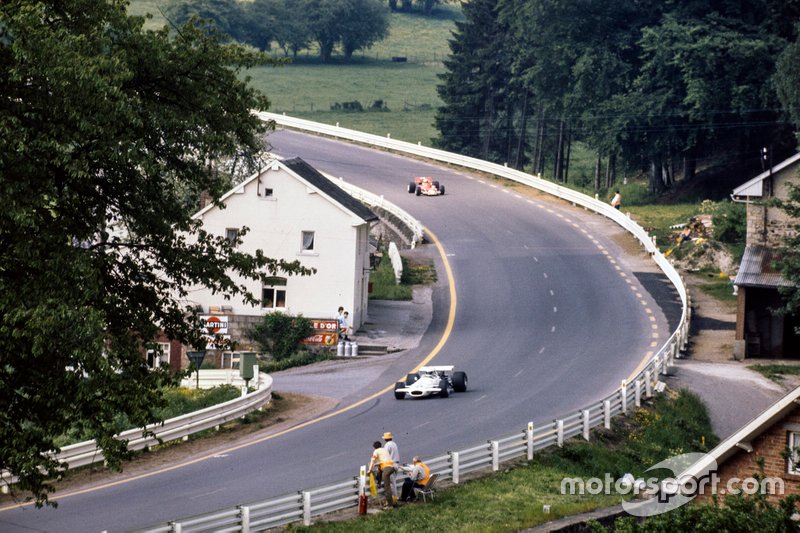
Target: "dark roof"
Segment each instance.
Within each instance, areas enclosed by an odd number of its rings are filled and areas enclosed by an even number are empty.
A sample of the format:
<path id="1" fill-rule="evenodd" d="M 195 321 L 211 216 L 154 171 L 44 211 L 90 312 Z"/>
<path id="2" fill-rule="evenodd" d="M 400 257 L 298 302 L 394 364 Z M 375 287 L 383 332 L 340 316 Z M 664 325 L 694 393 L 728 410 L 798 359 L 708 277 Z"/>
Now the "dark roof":
<path id="1" fill-rule="evenodd" d="M 348 194 L 333 182 L 303 160 L 299 157 L 282 161 L 285 166 L 351 212 L 365 221 L 369 222 L 378 220 L 378 216 L 363 204 Z"/>
<path id="2" fill-rule="evenodd" d="M 738 272 L 734 281 L 734 285 L 768 288 L 775 288 L 789 285 L 780 272 L 775 269 L 771 264 L 778 258 L 776 252 L 772 249 L 764 246 L 756 245 L 747 245 L 742 258 Z"/>

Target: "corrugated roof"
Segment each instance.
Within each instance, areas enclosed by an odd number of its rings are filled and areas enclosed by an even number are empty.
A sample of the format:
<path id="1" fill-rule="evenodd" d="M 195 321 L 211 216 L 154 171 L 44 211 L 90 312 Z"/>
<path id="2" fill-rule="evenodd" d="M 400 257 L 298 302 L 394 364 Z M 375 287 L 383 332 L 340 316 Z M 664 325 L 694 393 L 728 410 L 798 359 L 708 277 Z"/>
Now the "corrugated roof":
<path id="1" fill-rule="evenodd" d="M 775 269 L 771 264 L 778 258 L 775 250 L 764 246 L 756 245 L 748 245 L 745 250 L 738 272 L 734 281 L 735 285 L 752 287 L 775 288 L 782 286 L 789 286 L 782 274 Z"/>
<path id="2" fill-rule="evenodd" d="M 378 220 L 378 216 L 374 214 L 371 210 L 348 194 L 334 183 L 306 162 L 300 158 L 294 158 L 280 162 L 287 168 L 307 181 L 326 195 L 343 206 L 357 216 L 367 222 Z"/>

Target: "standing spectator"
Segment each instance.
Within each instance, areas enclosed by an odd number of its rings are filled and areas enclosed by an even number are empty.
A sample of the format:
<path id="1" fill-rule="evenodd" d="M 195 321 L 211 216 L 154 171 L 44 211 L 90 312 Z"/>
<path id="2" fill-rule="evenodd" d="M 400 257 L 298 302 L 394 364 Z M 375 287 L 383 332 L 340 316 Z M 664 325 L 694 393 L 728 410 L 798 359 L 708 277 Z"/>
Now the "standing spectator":
<path id="1" fill-rule="evenodd" d="M 615 209 L 619 210 L 621 205 L 621 195 L 618 189 L 617 191 L 616 189 L 615 194 L 610 203 Z"/>
<path id="2" fill-rule="evenodd" d="M 419 489 L 423 489 L 430 476 L 430 470 L 428 466 L 422 462 L 419 456 L 414 456 L 412 460 L 412 466 L 408 474 L 408 478 L 404 480 L 400 500 L 405 502 L 413 500 L 412 496 L 415 488 Z"/>
<path id="3" fill-rule="evenodd" d="M 381 480 L 383 486 L 385 498 L 384 508 L 391 506 L 395 508 L 398 506 L 395 500 L 392 476 L 395 472 L 394 462 L 386 449 L 382 447 L 380 441 L 374 441 L 373 446 L 374 450 L 368 467 L 368 471 L 375 473 L 377 478 Z"/>
<path id="4" fill-rule="evenodd" d="M 396 466 L 401 463 L 399 449 L 396 443 L 393 439 L 393 434 L 390 432 L 385 432 L 383 435 L 383 439 L 385 442 L 384 447 L 389 453 Z"/>

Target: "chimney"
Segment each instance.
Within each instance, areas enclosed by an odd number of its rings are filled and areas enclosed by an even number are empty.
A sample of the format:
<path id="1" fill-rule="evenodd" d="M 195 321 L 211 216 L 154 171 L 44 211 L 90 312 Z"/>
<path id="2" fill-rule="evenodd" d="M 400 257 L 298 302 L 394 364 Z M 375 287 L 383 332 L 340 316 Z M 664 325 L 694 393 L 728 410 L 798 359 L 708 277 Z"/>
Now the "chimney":
<path id="1" fill-rule="evenodd" d="M 211 204 L 213 199 L 210 193 L 206 190 L 201 192 L 199 200 L 199 209 L 203 209 L 207 206 Z"/>

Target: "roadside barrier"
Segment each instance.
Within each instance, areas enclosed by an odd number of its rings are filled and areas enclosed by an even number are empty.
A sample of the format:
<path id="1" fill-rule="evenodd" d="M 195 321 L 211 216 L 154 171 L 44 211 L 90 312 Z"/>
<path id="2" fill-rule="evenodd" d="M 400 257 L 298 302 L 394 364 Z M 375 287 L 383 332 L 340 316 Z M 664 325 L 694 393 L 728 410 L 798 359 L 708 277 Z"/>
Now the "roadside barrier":
<path id="1" fill-rule="evenodd" d="M 263 373 L 257 373 L 258 379 L 251 383 L 255 390 L 238 398 L 197 411 L 167 420 L 162 423 L 149 425 L 145 428 L 149 434 L 144 434 L 141 428 L 127 430 L 116 437 L 121 440 L 128 440 L 128 450 L 133 451 L 144 450 L 164 442 L 180 439 L 187 439 L 191 435 L 212 428 L 218 429 L 223 424 L 244 416 L 267 405 L 271 401 L 272 385 L 272 377 Z M 94 440 L 63 446 L 55 458 L 61 463 L 71 468 L 75 468 L 103 462 L 104 456 Z M 206 388 L 227 383 L 236 385 L 236 378 L 232 377 L 230 371 L 204 371 L 200 373 L 201 382 Z M 0 477 L 0 490 L 4 493 L 8 493 L 11 485 L 17 482 L 17 478 L 4 471 Z M 190 386 L 194 386 L 194 378 L 188 380 Z"/>
<path id="2" fill-rule="evenodd" d="M 687 344 L 690 318 L 690 301 L 684 285 L 678 273 L 660 252 L 647 232 L 627 216 L 604 202 L 534 176 L 507 167 L 411 143 L 270 113 L 257 113 L 263 120 L 273 120 L 279 125 L 365 144 L 489 173 L 519 182 L 593 211 L 614 221 L 636 237 L 675 287 L 682 301 L 682 313 L 678 326 L 665 343 L 643 366 L 630 381 L 622 381 L 611 394 L 596 402 L 537 427 L 531 422 L 525 428 L 469 447 L 424 460 L 432 471 L 458 485 L 464 474 L 487 469 L 497 471 L 502 462 L 524 458 L 531 460 L 536 452 L 552 446 L 562 446 L 567 439 L 580 436 L 588 441 L 591 437 L 591 429 L 601 426 L 610 429 L 612 417 L 631 411 L 664 387 L 659 377 L 666 372 Z M 147 532 L 258 531 L 300 521 L 309 526 L 315 517 L 339 510 L 357 507 L 359 496 L 366 485 L 363 465 L 359 474 L 350 479 L 228 509 L 171 522 L 142 530 Z"/>

